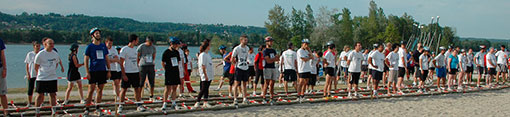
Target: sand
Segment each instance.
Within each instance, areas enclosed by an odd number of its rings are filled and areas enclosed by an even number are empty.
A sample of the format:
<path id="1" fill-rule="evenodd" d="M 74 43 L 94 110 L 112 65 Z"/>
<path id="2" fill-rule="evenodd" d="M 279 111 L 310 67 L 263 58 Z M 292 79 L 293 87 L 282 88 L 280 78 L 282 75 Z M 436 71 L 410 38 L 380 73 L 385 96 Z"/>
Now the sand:
<path id="1" fill-rule="evenodd" d="M 510 116 L 510 89 L 501 89 L 503 90 L 476 92 L 477 93 L 454 94 L 437 95 L 431 96 L 408 97 L 385 99 L 356 101 L 338 102 L 296 104 L 292 105 L 270 106 L 264 106 L 244 108 L 232 110 L 208 111 L 193 112 L 184 114 L 172 115 L 173 116 L 241 116 L 245 117 L 258 116 L 264 117 L 285 116 L 309 116 L 316 117 L 320 116 L 324 117 L 337 116 L 411 116 Z"/>

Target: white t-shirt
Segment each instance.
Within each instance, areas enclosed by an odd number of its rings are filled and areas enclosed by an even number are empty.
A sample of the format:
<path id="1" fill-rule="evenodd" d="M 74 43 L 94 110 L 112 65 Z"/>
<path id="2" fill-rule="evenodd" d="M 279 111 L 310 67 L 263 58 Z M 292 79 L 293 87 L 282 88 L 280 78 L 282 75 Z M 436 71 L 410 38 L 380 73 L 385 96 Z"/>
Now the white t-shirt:
<path id="1" fill-rule="evenodd" d="M 249 47 L 247 46 L 242 47 L 241 45 L 237 46 L 236 46 L 233 51 L 232 56 L 232 57 L 236 57 L 237 59 L 236 69 L 247 70 L 248 70 L 249 66 L 248 67 L 248 63 L 247 59 L 249 58 L 248 50 L 249 52 Z"/>
<path id="2" fill-rule="evenodd" d="M 295 62 L 297 58 L 297 53 L 292 50 L 287 50 L 282 53 L 282 57 L 284 61 L 283 62 L 284 66 L 283 66 L 285 70 L 289 69 L 290 70 L 297 70 L 295 69 L 296 67 Z"/>
<path id="3" fill-rule="evenodd" d="M 109 60 L 111 60 L 115 57 L 117 57 L 119 60 L 120 58 L 119 54 L 117 50 L 118 49 L 113 48 L 115 47 L 110 47 L 112 48 L 108 49 L 109 53 L 108 54 Z M 119 72 L 121 71 L 120 66 L 117 62 L 111 62 L 110 65 L 110 70 L 108 71 L 114 71 Z"/>
<path id="4" fill-rule="evenodd" d="M 482 68 L 483 67 L 485 66 L 484 62 L 484 58 L 487 53 L 485 52 L 481 53 L 483 52 L 477 52 L 479 53 L 475 54 L 474 58 L 475 58 L 478 60 L 476 61 L 478 65 L 479 64 Z"/>
<path id="5" fill-rule="evenodd" d="M 429 66 L 428 67 L 429 63 L 429 57 L 424 54 L 421 54 L 419 57 L 419 58 L 422 62 L 424 64 L 420 64 L 420 70 L 428 70 Z"/>
<path id="6" fill-rule="evenodd" d="M 376 70 L 382 72 L 384 71 L 384 61 L 385 57 L 384 54 L 380 53 L 382 52 L 376 51 L 372 53 L 369 57 L 370 58 L 372 58 L 372 64 L 377 66 L 379 68 L 376 68 L 373 66 L 369 64 L 370 69 Z"/>
<path id="7" fill-rule="evenodd" d="M 213 68 L 211 56 L 208 53 L 202 52 L 199 56 L 198 58 L 199 72 L 201 79 L 201 81 L 205 81 L 205 74 L 204 74 L 202 66 L 204 66 L 206 67 L 206 71 L 208 79 L 208 81 L 212 81 L 214 77 L 214 70 Z"/>
<path id="8" fill-rule="evenodd" d="M 38 64 L 39 66 L 38 72 L 37 76 L 36 81 L 47 81 L 58 80 L 56 74 L 57 65 L 61 60 L 59 57 L 58 53 L 54 51 L 49 52 L 45 50 L 41 50 L 35 57 L 35 64 Z"/>
<path id="9" fill-rule="evenodd" d="M 347 62 L 348 61 L 344 60 L 344 56 L 345 57 L 351 52 L 342 51 L 339 58 L 340 58 L 341 64 L 340 62 L 341 67 L 347 67 L 348 65 L 347 66 Z"/>
<path id="10" fill-rule="evenodd" d="M 496 60 L 496 58 L 494 54 L 487 53 L 489 54 L 485 55 L 487 56 L 486 59 L 487 68 L 495 68 L 497 67 L 492 65 L 488 62 L 491 62 L 495 65 L 497 65 Z"/>
<path id="11" fill-rule="evenodd" d="M 367 53 L 363 53 L 363 58 L 362 65 L 368 65 L 368 60 L 369 54 Z"/>
<path id="12" fill-rule="evenodd" d="M 326 53 L 323 57 L 326 61 L 328 64 L 329 65 L 325 67 L 335 68 L 335 57 L 331 51 L 330 51 L 326 52 Z"/>
<path id="13" fill-rule="evenodd" d="M 300 48 L 297 52 L 297 57 L 298 69 L 298 73 L 304 73 L 311 72 L 312 67 L 311 66 L 311 60 L 305 61 L 300 58 L 309 58 L 310 56 L 309 57 L 309 52 L 306 50 Z"/>
<path id="14" fill-rule="evenodd" d="M 460 64 L 459 63 L 460 67 L 458 67 L 462 69 L 460 70 L 465 70 L 463 71 L 467 70 L 467 67 L 468 59 L 466 55 L 459 54 L 461 55 L 458 55 L 459 62 L 463 64 L 462 65 Z"/>
<path id="15" fill-rule="evenodd" d="M 24 61 L 24 63 L 29 64 L 29 73 L 31 77 L 37 77 L 34 75 L 35 71 L 35 57 L 36 55 L 34 51 L 30 51 L 32 52 L 27 53 L 26 57 Z M 27 75 L 26 77 L 28 77 Z"/>
<path id="16" fill-rule="evenodd" d="M 444 59 L 445 63 L 448 62 L 448 58 L 450 57 L 451 53 L 450 51 L 446 51 L 444 55 L 445 55 L 445 61 Z"/>
<path id="17" fill-rule="evenodd" d="M 313 58 L 310 63 L 311 63 L 311 68 L 312 66 L 311 73 L 312 74 L 317 74 L 317 64 L 319 60 L 320 59 L 314 56 L 313 57 Z"/>
<path id="18" fill-rule="evenodd" d="M 184 61 L 187 61 L 184 56 L 186 56 L 183 54 L 185 54 L 183 50 L 180 48 L 178 50 L 180 58 L 180 60 L 181 60 L 183 61 L 179 61 L 179 66 L 178 64 L 180 78 L 184 78 L 184 70 L 185 70 L 183 66 L 185 66 L 182 64 L 186 62 Z"/>
<path id="19" fill-rule="evenodd" d="M 398 54 L 392 51 L 393 52 L 391 52 L 385 57 L 388 59 L 389 63 L 390 66 L 388 66 L 389 68 L 389 70 L 394 70 L 394 71 L 398 70 L 398 65 L 397 67 L 399 59 L 399 58 Z M 391 65 L 393 67 L 390 67 Z"/>
<path id="20" fill-rule="evenodd" d="M 498 51 L 495 55 L 497 58 L 497 64 L 501 64 L 506 65 L 507 64 L 508 56 L 506 53 L 507 52 L 502 51 Z"/>
<path id="21" fill-rule="evenodd" d="M 254 65 L 256 53 L 252 52 L 254 53 L 249 54 L 248 59 L 248 63 L 250 67 L 253 67 Z"/>
<path id="22" fill-rule="evenodd" d="M 407 55 L 404 48 L 400 48 L 398 51 L 399 60 L 398 61 L 398 67 L 405 67 L 405 65 L 407 62 L 406 55 Z M 402 60 L 403 57 L 404 60 Z"/>
<path id="23" fill-rule="evenodd" d="M 466 66 L 471 67 L 472 67 L 474 63 L 473 64 L 473 60 L 474 56 L 473 55 L 468 53 L 467 55 L 466 53 L 467 58 L 466 59 L 467 61 Z"/>
<path id="24" fill-rule="evenodd" d="M 123 58 L 124 60 L 123 66 L 124 66 L 125 73 L 138 73 L 139 71 L 139 69 L 137 63 L 137 57 L 138 51 L 137 53 L 137 48 L 134 47 L 132 48 L 128 46 L 125 46 L 121 49 L 120 54 L 120 58 Z"/>
<path id="25" fill-rule="evenodd" d="M 437 67 L 444 67 L 446 65 L 446 61 L 443 60 L 446 58 L 443 54 L 438 54 L 434 59 L 436 62 Z"/>
<path id="26" fill-rule="evenodd" d="M 363 58 L 363 56 L 361 52 L 352 51 L 348 56 L 347 60 L 350 61 L 349 67 L 348 70 L 350 72 L 361 72 L 361 66 Z"/>

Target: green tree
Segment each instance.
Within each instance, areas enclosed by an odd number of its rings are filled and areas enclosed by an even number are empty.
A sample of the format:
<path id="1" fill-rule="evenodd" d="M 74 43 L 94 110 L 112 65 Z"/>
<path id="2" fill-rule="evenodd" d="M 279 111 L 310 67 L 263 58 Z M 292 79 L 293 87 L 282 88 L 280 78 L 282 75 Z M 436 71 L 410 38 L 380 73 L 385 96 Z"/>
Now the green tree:
<path id="1" fill-rule="evenodd" d="M 385 40 L 383 41 L 386 42 L 395 43 L 399 42 L 399 41 L 401 37 L 397 29 L 393 23 L 388 23 L 390 24 L 386 27 L 386 31 L 384 32 L 384 36 L 383 36 Z"/>
<path id="2" fill-rule="evenodd" d="M 287 42 L 290 36 L 288 26 L 289 28 L 288 18 L 285 14 L 285 13 L 284 9 L 280 6 L 279 5 L 275 5 L 269 12 L 268 17 L 268 21 L 265 22 L 265 26 L 270 35 L 271 36 L 272 36 L 275 41 L 274 46 L 274 48 L 279 49 L 284 49 Z"/>

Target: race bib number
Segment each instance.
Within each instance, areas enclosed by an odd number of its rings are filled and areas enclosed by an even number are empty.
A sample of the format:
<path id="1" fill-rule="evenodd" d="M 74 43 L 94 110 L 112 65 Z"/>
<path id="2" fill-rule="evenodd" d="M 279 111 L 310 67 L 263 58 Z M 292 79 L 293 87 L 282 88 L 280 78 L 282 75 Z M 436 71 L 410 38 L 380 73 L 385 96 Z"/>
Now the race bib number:
<path id="1" fill-rule="evenodd" d="M 96 58 L 99 59 L 104 59 L 104 55 L 102 50 L 96 50 Z"/>
<path id="2" fill-rule="evenodd" d="M 145 56 L 144 59 L 145 57 L 145 62 L 148 63 L 152 63 L 153 61 L 152 56 Z"/>
<path id="3" fill-rule="evenodd" d="M 171 63 L 173 67 L 180 65 L 178 63 L 177 57 L 172 57 L 171 60 L 172 63 Z"/>
<path id="4" fill-rule="evenodd" d="M 274 58 L 275 57 L 274 53 L 271 53 L 270 56 L 270 58 Z"/>

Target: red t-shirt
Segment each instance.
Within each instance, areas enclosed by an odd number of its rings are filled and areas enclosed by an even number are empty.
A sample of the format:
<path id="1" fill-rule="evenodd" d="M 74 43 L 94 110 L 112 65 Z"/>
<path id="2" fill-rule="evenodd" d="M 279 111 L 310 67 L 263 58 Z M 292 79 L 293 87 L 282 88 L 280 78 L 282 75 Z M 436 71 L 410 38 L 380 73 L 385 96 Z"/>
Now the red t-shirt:
<path id="1" fill-rule="evenodd" d="M 256 54 L 255 58 L 254 62 L 255 60 L 255 64 L 258 66 L 256 68 L 260 70 L 264 69 L 263 68 L 263 60 L 264 60 L 262 52 L 260 52 Z"/>
<path id="2" fill-rule="evenodd" d="M 235 68 L 236 70 L 235 65 L 235 63 L 234 65 L 231 58 L 231 64 L 232 62 L 229 73 L 232 74 L 236 73 L 235 72 Z M 232 52 L 230 52 L 228 56 L 232 57 L 230 56 L 232 56 Z"/>

